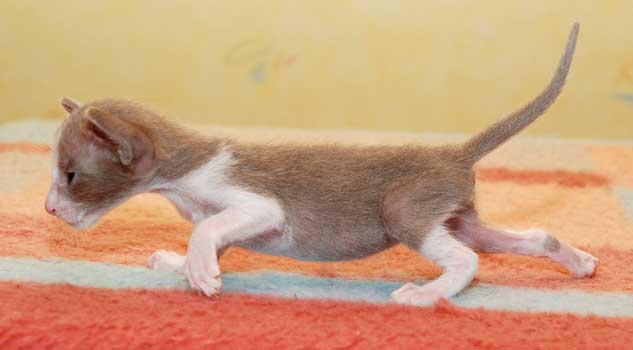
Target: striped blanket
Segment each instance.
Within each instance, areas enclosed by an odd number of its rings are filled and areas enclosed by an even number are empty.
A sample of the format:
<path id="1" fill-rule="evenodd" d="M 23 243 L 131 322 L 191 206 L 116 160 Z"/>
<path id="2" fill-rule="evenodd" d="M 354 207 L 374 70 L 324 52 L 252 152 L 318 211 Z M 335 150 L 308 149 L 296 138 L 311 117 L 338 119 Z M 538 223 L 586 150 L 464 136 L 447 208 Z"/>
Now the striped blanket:
<path id="1" fill-rule="evenodd" d="M 165 199 L 153 194 L 140 195 L 107 215 L 96 227 L 87 232 L 75 232 L 47 215 L 43 207 L 50 178 L 50 145 L 58 123 L 50 121 L 25 121 L 0 125 L 0 349 L 142 349 L 146 348 L 195 349 L 199 348 L 254 349 L 473 349 L 633 349 L 633 142 L 515 138 L 478 164 L 478 206 L 482 218 L 493 226 L 512 229 L 542 228 L 598 257 L 602 262 L 595 278 L 574 280 L 561 266 L 545 259 L 508 255 L 481 254 L 479 271 L 473 284 L 458 297 L 429 308 L 399 306 L 389 302 L 389 294 L 407 281 L 423 282 L 437 277 L 441 271 L 422 257 L 400 246 L 363 260 L 331 263 L 302 262 L 231 248 L 220 261 L 223 272 L 223 294 L 209 299 L 189 291 L 185 276 L 146 269 L 147 257 L 160 248 L 184 253 L 192 225 L 182 219 Z M 459 136 L 333 131 L 329 132 L 198 127 L 203 132 L 269 142 L 290 141 L 380 144 L 456 142 L 464 139 Z"/>

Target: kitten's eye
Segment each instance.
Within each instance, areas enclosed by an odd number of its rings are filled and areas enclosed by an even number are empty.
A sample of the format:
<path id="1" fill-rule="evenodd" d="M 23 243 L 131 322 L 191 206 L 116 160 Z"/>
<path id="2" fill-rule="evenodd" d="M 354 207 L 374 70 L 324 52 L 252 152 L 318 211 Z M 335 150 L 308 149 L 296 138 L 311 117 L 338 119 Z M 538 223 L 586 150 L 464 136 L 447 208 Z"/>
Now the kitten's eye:
<path id="1" fill-rule="evenodd" d="M 70 185 L 71 185 L 72 182 L 75 177 L 76 173 L 74 172 L 68 172 L 67 175 L 67 184 Z"/>

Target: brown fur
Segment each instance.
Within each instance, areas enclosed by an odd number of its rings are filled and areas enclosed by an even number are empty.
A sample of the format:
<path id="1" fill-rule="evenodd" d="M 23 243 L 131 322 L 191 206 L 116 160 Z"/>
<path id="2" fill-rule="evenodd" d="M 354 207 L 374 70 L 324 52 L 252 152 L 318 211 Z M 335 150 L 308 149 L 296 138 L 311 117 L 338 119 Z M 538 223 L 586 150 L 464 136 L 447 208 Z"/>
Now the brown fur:
<path id="1" fill-rule="evenodd" d="M 558 239 L 552 236 L 548 236 L 544 244 L 544 246 L 545 250 L 551 253 L 555 253 L 559 251 L 560 249 L 560 243 Z"/>
<path id="2" fill-rule="evenodd" d="M 235 184 L 278 199 L 284 208 L 287 220 L 301 244 L 301 254 L 315 260 L 334 260 L 359 258 L 382 250 L 398 241 L 405 242 L 410 241 L 413 247 L 420 236 L 420 230 L 404 229 L 399 215 L 413 215 L 408 218 L 432 216 L 429 220 L 435 220 L 439 217 L 450 215 L 453 207 L 468 203 L 473 197 L 474 176 L 472 171 L 451 160 L 456 152 L 452 147 L 431 148 L 418 146 L 385 146 L 361 147 L 330 145 L 303 146 L 299 145 L 254 145 L 232 144 L 231 149 L 237 162 L 231 171 L 231 181 Z M 402 191 L 410 191 L 411 186 L 424 187 L 420 197 L 410 198 L 411 203 L 399 203 L 396 194 Z M 393 228 L 393 232 L 385 230 L 385 224 Z"/>

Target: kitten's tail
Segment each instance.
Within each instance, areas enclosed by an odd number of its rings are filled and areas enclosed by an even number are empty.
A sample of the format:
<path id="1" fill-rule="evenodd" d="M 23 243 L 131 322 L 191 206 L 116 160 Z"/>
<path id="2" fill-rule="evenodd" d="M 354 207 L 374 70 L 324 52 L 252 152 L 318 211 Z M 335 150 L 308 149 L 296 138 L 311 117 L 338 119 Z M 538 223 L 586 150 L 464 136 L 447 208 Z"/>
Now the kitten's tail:
<path id="1" fill-rule="evenodd" d="M 459 151 L 460 160 L 469 166 L 473 166 L 476 162 L 534 121 L 550 107 L 560 93 L 564 84 L 571 64 L 580 24 L 576 23 L 573 26 L 567 42 L 567 47 L 562 57 L 555 75 L 548 86 L 535 98 L 526 105 L 499 121 L 489 127 L 460 146 Z"/>

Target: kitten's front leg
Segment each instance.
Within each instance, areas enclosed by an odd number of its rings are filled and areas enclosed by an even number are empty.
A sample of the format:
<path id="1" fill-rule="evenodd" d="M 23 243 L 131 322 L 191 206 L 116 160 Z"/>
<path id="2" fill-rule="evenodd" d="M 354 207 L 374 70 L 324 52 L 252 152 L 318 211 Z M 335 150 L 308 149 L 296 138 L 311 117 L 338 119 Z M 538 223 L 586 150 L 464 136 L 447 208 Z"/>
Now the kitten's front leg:
<path id="1" fill-rule="evenodd" d="M 259 235 L 276 231 L 281 232 L 284 220 L 283 211 L 275 201 L 265 199 L 265 201 L 230 207 L 213 216 L 201 221 L 196 227 L 190 239 L 184 267 L 184 271 L 192 288 L 201 292 L 208 296 L 212 296 L 218 292 L 221 286 L 220 270 L 218 262 L 218 252 L 238 242 L 253 238 Z"/>

